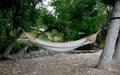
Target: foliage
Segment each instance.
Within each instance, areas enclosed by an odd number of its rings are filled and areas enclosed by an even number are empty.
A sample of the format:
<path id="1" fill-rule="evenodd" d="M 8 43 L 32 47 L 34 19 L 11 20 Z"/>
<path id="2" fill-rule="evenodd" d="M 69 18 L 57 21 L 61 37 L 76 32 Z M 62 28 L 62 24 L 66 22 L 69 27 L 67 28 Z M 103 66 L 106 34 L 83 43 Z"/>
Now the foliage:
<path id="1" fill-rule="evenodd" d="M 62 37 L 63 37 L 63 33 L 58 32 L 57 30 L 53 29 L 53 30 L 46 33 L 40 37 L 38 38 L 46 41 L 59 42 L 63 42 L 64 41 Z"/>
<path id="2" fill-rule="evenodd" d="M 102 10 L 99 10 L 97 15 L 93 17 L 89 17 L 88 19 L 88 17 L 84 17 L 81 27 L 82 31 L 86 33 L 85 34 L 86 36 L 92 34 L 90 33 L 94 33 L 98 31 L 100 27 L 103 23 L 104 17 L 103 18 L 104 15 Z"/>
<path id="3" fill-rule="evenodd" d="M 59 31 L 57 32 L 63 33 L 64 35 L 64 41 L 67 41 L 76 40 L 82 37 L 84 37 L 88 35 L 92 34 L 97 31 L 100 26 L 102 21 L 101 20 L 103 16 L 104 15 L 99 15 L 102 13 L 100 12 L 99 11 L 99 7 L 97 3 L 99 1 L 95 0 L 63 0 L 65 1 L 57 0 L 53 0 L 51 4 L 51 6 L 53 6 L 55 11 L 54 14 L 53 14 L 46 12 L 47 15 L 44 15 L 43 20 L 44 21 L 42 21 L 44 25 L 48 28 L 53 27 Z M 86 34 L 84 35 L 79 35 L 79 32 L 83 32 Z M 100 10 L 102 10 L 101 8 Z"/>
<path id="4" fill-rule="evenodd" d="M 36 4 L 40 1 L 38 0 L 33 0 L 35 1 L 31 0 L 3 0 L 2 2 L 1 0 L 0 6 L 1 6 L 0 10 L 2 14 L 0 18 L 2 19 L 0 20 L 5 20 L 1 22 L 3 23 L 3 22 L 7 24 L 3 25 L 1 23 L 1 27 L 2 25 L 5 29 L 4 25 L 5 26 L 8 24 L 12 26 L 13 28 L 17 28 L 18 26 L 24 28 L 29 28 L 31 26 L 36 25 L 33 23 L 36 23 L 36 20 L 38 16 L 38 11 L 39 10 L 35 9 Z M 5 5 L 8 4 L 7 6 Z"/>
<path id="5" fill-rule="evenodd" d="M 18 31 L 19 27 L 24 28 L 22 29 L 28 30 L 30 27 L 37 26 L 39 21 L 38 22 L 38 18 L 40 18 L 40 15 L 39 17 L 40 10 L 35 8 L 38 3 L 42 1 L 40 0 L 1 0 L 0 5 L 0 43 L 2 46 L 1 45 L 0 50 L 5 50 L 12 39 L 14 39 L 15 35 Z"/>
<path id="6" fill-rule="evenodd" d="M 99 0 L 102 2 L 107 5 L 111 5 L 114 6 L 115 2 L 115 0 Z"/>
<path id="7" fill-rule="evenodd" d="M 11 26 L 8 26 L 8 27 L 7 26 L 5 30 L 3 30 L 0 32 L 0 53 L 3 53 L 6 48 L 9 42 L 11 41 L 11 39 L 13 39 L 15 35 L 17 30 L 11 31 L 12 28 L 11 28 Z M 11 28 L 11 29 L 10 29 Z"/>

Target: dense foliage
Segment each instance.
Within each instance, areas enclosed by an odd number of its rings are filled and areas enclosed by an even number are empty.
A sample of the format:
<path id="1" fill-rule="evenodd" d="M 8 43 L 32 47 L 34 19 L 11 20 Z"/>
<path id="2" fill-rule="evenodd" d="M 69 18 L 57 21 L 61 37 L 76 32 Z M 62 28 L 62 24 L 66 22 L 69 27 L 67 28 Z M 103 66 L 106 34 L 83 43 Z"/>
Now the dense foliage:
<path id="1" fill-rule="evenodd" d="M 84 37 L 91 34 L 96 32 L 100 26 L 102 21 L 101 19 L 103 19 L 103 11 L 104 7 L 102 7 L 103 9 L 100 8 L 99 3 L 97 0 L 63 0 L 65 1 L 57 0 L 53 0 L 51 4 L 50 5 L 54 7 L 54 12 L 55 10 L 54 14 L 50 13 L 47 13 L 47 15 L 44 15 L 43 19 L 43 23 L 47 28 L 54 27 L 60 32 L 64 34 L 64 38 L 63 36 L 64 41 L 76 40 L 82 37 Z M 79 31 L 80 32 L 86 33 L 83 35 L 79 35 Z"/>
<path id="2" fill-rule="evenodd" d="M 2 0 L 0 3 L 0 50 L 3 50 L 4 51 L 7 47 L 11 40 L 13 40 L 19 29 L 19 27 L 20 27 L 27 30 L 28 29 L 32 26 L 37 26 L 38 21 L 37 23 L 37 21 L 39 17 L 39 10 L 35 8 L 38 3 L 42 1 L 40 0 Z"/>
<path id="3" fill-rule="evenodd" d="M 111 5 L 114 6 L 115 2 L 115 0 L 100 0 L 101 2 L 107 5 Z"/>

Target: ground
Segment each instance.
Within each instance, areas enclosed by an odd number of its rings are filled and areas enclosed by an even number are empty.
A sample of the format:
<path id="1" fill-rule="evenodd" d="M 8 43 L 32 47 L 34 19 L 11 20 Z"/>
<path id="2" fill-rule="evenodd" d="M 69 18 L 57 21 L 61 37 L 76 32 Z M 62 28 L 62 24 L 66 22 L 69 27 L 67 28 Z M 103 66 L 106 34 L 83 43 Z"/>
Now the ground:
<path id="1" fill-rule="evenodd" d="M 51 53 L 44 51 L 37 52 L 33 52 L 30 54 L 26 54 L 24 57 L 24 58 L 17 60 L 19 59 L 15 60 L 12 60 L 0 61 L 0 75 L 120 75 L 120 71 L 119 73 L 120 67 L 120 63 L 118 62 L 113 62 L 114 66 L 113 64 L 114 67 L 107 70 L 103 70 L 95 68 L 96 64 L 97 65 L 100 55 L 102 51 L 102 50 L 97 51 L 99 52 L 89 53 L 78 53 L 80 54 L 76 53 L 55 53 L 49 52 Z"/>

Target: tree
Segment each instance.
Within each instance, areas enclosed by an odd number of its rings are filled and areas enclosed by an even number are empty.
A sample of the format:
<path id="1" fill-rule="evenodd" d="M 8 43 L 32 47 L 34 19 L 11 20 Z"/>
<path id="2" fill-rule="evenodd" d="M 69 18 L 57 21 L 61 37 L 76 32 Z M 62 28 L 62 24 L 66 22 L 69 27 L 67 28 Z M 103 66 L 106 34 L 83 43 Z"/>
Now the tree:
<path id="1" fill-rule="evenodd" d="M 119 61 L 120 61 L 120 38 L 119 36 L 118 40 L 114 54 L 113 59 Z"/>
<path id="2" fill-rule="evenodd" d="M 6 56 L 4 57 L 8 56 L 12 49 L 12 48 L 14 45 L 16 41 L 21 35 L 24 32 L 20 29 L 19 28 L 19 27 L 23 29 L 27 30 L 32 26 L 36 26 L 37 20 L 39 17 L 39 10 L 35 8 L 38 3 L 42 1 L 40 0 L 2 0 L 0 3 L 0 20 L 1 18 L 0 24 L 1 22 L 0 29 L 0 33 L 2 33 L 6 35 L 5 40 L 2 40 L 3 42 L 1 42 L 0 43 L 2 43 L 5 41 L 8 41 L 5 43 L 4 44 L 4 49 L 2 46 L 2 50 L 4 50 L 4 52 L 3 56 Z M 10 37 L 9 39 L 7 38 Z M 16 37 L 15 35 L 16 33 Z M 1 36 L 0 38 L 2 38 Z M 6 51 L 5 49 L 6 47 Z M 4 33 L 5 32 L 7 33 Z"/>
<path id="3" fill-rule="evenodd" d="M 107 35 L 105 44 L 104 49 L 100 58 L 99 62 L 97 66 L 97 68 L 108 69 L 111 65 L 112 60 L 115 48 L 116 42 L 117 39 L 120 26 L 120 24 L 119 26 L 120 20 L 116 19 L 114 19 L 110 21 L 110 25 Z M 111 4 L 114 5 L 113 8 L 112 18 L 113 17 L 119 17 L 120 15 L 120 0 L 117 0 L 112 2 L 116 4 Z M 108 1 L 110 2 L 112 0 Z M 106 1 L 108 0 L 104 0 Z"/>

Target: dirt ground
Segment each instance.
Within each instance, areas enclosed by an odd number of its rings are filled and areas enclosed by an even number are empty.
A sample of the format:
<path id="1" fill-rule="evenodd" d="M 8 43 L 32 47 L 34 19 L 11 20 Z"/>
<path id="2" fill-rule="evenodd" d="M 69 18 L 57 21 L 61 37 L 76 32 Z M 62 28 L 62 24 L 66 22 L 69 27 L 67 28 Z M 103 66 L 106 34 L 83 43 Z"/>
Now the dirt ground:
<path id="1" fill-rule="evenodd" d="M 72 54 L 68 53 L 51 53 L 49 56 L 49 53 L 42 53 L 43 55 L 40 55 L 40 53 L 36 52 L 34 52 L 24 57 L 24 60 L 23 58 L 18 60 L 12 60 L 0 61 L 0 75 L 120 75 L 120 63 L 118 62 L 113 62 L 113 65 L 114 67 L 108 70 L 103 70 L 95 68 L 94 68 L 98 62 L 100 55 L 102 51 L 101 49 L 100 51 L 93 53 L 81 53 L 77 54 L 77 53 Z M 45 55 L 47 55 L 45 57 L 44 55 Z M 31 58 L 26 58 L 29 57 Z"/>

